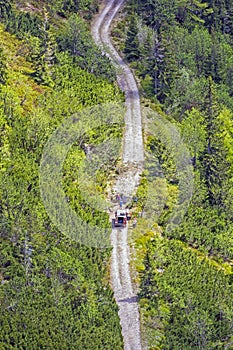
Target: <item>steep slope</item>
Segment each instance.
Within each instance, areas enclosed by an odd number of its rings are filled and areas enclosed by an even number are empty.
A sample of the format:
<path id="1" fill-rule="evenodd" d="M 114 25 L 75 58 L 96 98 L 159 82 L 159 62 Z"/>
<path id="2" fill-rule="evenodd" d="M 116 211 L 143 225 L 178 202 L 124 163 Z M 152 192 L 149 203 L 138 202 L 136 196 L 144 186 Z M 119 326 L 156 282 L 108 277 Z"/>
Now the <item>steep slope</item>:
<path id="1" fill-rule="evenodd" d="M 35 60 L 29 62 L 25 59 L 29 50 L 25 44 L 4 30 L 1 24 L 0 29 L 0 67 L 2 80 L 0 86 L 0 234 L 0 294 L 1 304 L 0 325 L 1 329 L 0 349 L 44 349 L 48 350 L 83 349 L 122 350 L 123 344 L 116 303 L 113 299 L 113 293 L 104 281 L 110 252 L 82 246 L 68 238 L 51 222 L 45 209 L 40 195 L 39 176 L 39 166 L 43 150 L 48 139 L 60 124 L 76 111 L 91 105 L 120 100 L 116 87 L 73 64 L 68 55 L 62 55 L 63 61 L 50 67 L 53 73 L 53 85 L 49 87 L 35 82 L 34 78 Z M 81 149 L 70 153 L 67 158 L 64 182 L 64 187 L 74 206 L 79 206 L 86 218 L 94 219 L 93 209 L 88 215 L 88 206 L 82 206 L 83 202 L 77 188 L 77 173 L 70 174 L 75 168 L 72 164 L 79 165 Z M 96 213 L 98 222 L 104 220 L 108 225 L 108 216 Z M 11 17 L 11 24 L 15 22 Z M 34 41 L 39 41 L 37 36 Z"/>

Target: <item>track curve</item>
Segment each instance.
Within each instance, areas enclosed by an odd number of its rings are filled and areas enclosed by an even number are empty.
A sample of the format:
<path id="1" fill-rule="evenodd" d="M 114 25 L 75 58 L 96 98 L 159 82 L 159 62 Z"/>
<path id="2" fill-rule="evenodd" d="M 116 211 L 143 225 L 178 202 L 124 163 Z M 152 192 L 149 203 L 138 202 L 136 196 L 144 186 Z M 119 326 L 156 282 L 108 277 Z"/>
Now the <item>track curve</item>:
<path id="1" fill-rule="evenodd" d="M 116 0 L 114 1 L 110 0 L 106 2 L 104 7 L 100 14 L 96 18 L 92 27 L 92 35 L 97 45 L 99 45 L 111 60 L 117 69 L 118 72 L 117 77 L 118 83 L 120 87 L 125 93 L 127 111 L 125 117 L 125 129 L 123 153 L 123 163 L 131 163 L 142 164 L 144 160 L 143 144 L 140 99 L 138 88 L 133 74 L 128 66 L 124 62 L 112 44 L 109 34 L 111 23 L 123 4 L 125 0 Z"/>
<path id="2" fill-rule="evenodd" d="M 123 163 L 127 165 L 127 171 L 117 178 L 113 189 L 119 193 L 123 193 L 129 198 L 140 181 L 140 175 L 142 171 L 144 158 L 141 113 L 139 91 L 133 74 L 130 69 L 124 62 L 113 46 L 109 35 L 111 23 L 123 4 L 125 0 L 108 0 L 104 5 L 102 10 L 95 19 L 92 26 L 92 35 L 97 45 L 101 47 L 103 52 L 110 58 L 117 69 L 117 78 L 120 88 L 124 91 L 126 100 L 125 131 L 124 136 L 123 153 L 122 157 Z M 134 291 L 130 273 L 130 268 L 129 264 L 130 258 L 130 250 L 128 244 L 128 227 L 120 229 L 112 229 L 111 242 L 113 248 L 111 260 L 111 282 L 115 299 L 119 308 L 119 314 L 124 342 L 124 350 L 142 350 L 140 330 L 140 320 L 137 297 Z"/>

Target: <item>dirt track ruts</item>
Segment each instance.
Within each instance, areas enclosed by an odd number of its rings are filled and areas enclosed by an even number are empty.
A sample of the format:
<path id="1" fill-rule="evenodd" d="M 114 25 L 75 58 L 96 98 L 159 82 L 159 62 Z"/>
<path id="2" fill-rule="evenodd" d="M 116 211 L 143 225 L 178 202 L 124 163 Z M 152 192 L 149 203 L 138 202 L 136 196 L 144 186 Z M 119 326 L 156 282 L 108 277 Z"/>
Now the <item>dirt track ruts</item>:
<path id="1" fill-rule="evenodd" d="M 125 0 L 116 0 L 114 1 L 110 0 L 106 2 L 100 14 L 96 18 L 92 27 L 92 35 L 97 45 L 101 46 L 108 56 L 109 56 L 119 72 L 117 76 L 119 87 L 125 92 L 127 111 L 125 118 L 125 125 L 126 125 L 124 138 L 123 161 L 125 163 L 142 163 L 144 159 L 143 146 L 140 101 L 139 91 L 134 77 L 129 67 L 124 62 L 113 46 L 110 37 L 110 27 L 113 20 L 123 4 Z"/>
<path id="2" fill-rule="evenodd" d="M 117 77 L 120 88 L 124 91 L 126 99 L 125 129 L 124 138 L 124 144 L 122 157 L 123 163 L 127 164 L 127 171 L 117 178 L 114 186 L 114 190 L 127 196 L 129 198 L 139 182 L 144 159 L 142 129 L 139 91 L 134 77 L 130 69 L 124 62 L 113 46 L 110 37 L 110 27 L 113 20 L 123 4 L 125 0 L 109 0 L 104 3 L 101 11 L 96 17 L 92 26 L 92 35 L 95 41 L 110 58 L 116 67 L 118 72 Z M 119 314 L 124 342 L 124 350 L 142 350 L 140 331 L 140 319 L 138 307 L 137 298 L 133 289 L 129 263 L 130 259 L 130 250 L 128 244 L 128 227 L 120 228 L 116 228 L 112 230 L 111 241 L 113 249 L 111 260 L 111 282 L 115 298 L 119 308 Z"/>

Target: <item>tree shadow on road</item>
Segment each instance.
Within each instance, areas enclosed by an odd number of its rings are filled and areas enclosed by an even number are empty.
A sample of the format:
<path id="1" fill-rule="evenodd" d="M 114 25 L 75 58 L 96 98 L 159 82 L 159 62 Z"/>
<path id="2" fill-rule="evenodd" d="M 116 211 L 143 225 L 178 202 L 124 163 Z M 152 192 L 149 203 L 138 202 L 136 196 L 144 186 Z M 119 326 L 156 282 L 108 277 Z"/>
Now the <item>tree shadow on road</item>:
<path id="1" fill-rule="evenodd" d="M 127 303 L 131 303 L 129 304 L 133 303 L 137 303 L 138 301 L 138 296 L 134 296 L 127 298 L 118 300 L 118 302 Z"/>

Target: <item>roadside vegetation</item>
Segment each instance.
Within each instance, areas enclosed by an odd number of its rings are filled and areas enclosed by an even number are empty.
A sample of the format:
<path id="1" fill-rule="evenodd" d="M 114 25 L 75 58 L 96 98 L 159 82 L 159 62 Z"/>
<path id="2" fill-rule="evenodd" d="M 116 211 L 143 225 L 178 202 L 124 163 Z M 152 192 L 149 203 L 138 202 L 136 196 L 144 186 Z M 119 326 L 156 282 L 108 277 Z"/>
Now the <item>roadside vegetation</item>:
<path id="1" fill-rule="evenodd" d="M 0 299 L 1 303 L 0 326 L 1 330 L 0 349 L 63 349 L 123 349 L 123 344 L 116 303 L 108 283 L 108 263 L 111 249 L 100 249 L 83 246 L 65 236 L 54 226 L 45 210 L 40 196 L 39 183 L 39 167 L 44 146 L 54 130 L 76 112 L 88 107 L 110 102 L 121 102 L 122 95 L 114 83 L 115 73 L 109 63 L 92 41 L 88 28 L 88 22 L 95 11 L 97 4 L 90 1 L 81 3 L 70 1 L 34 2 L 0 1 L 1 22 L 0 27 L 0 222 L 0 266 Z M 80 163 L 85 157 L 86 144 L 91 148 L 112 137 L 121 137 L 121 127 L 104 126 L 87 133 L 81 142 L 74 144 L 68 155 L 63 171 L 63 183 L 67 198 L 73 207 L 86 222 L 108 226 L 108 215 L 92 209 L 79 190 L 76 171 Z M 111 169 L 103 166 L 97 175 L 97 193 L 105 193 L 107 177 Z"/>
<path id="2" fill-rule="evenodd" d="M 165 230 L 177 198 L 179 189 L 175 165 L 171 156 L 160 138 L 145 130 L 147 161 L 159 160 L 162 176 L 149 176 L 145 171 L 137 193 L 134 214 L 142 217 L 133 231 L 132 241 L 136 250 L 135 262 L 138 273 L 139 293 L 144 343 L 151 350 L 225 350 L 233 348 L 233 280 L 232 275 L 233 253 L 233 206 L 232 201 L 233 151 L 233 4 L 229 1 L 201 1 L 140 0 L 128 2 L 113 33 L 118 47 L 137 75 L 145 105 L 150 105 L 154 111 L 175 123 L 188 147 L 194 170 L 195 187 L 192 199 L 181 224 L 173 230 Z M 90 21 L 98 9 L 98 2 L 94 0 L 75 1 L 71 0 L 18 1 L 0 0 L 0 245 L 0 297 L 1 305 L 0 324 L 1 332 L 0 349 L 100 349 L 119 350 L 124 348 L 116 305 L 108 282 L 110 249 L 103 250 L 82 246 L 61 234 L 50 220 L 41 200 L 39 186 L 39 166 L 45 144 L 55 129 L 76 112 L 103 103 L 122 101 L 122 94 L 117 87 L 115 72 L 109 61 L 94 44 L 90 34 Z M 108 214 L 94 210 L 80 189 L 76 172 L 90 150 L 95 149 L 108 138 L 121 138 L 121 124 L 116 129 L 110 125 L 91 132 L 71 148 L 63 168 L 63 187 L 71 206 L 89 223 L 108 226 Z M 109 163 L 97 171 L 94 192 L 105 194 L 113 165 Z"/>
<path id="3" fill-rule="evenodd" d="M 144 340 L 149 349 L 192 350 L 233 349 L 232 275 L 233 253 L 232 197 L 233 161 L 232 155 L 233 145 L 233 89 L 232 82 L 233 60 L 233 41 L 232 4 L 228 1 L 219 2 L 211 1 L 143 1 L 136 1 L 129 1 L 113 31 L 114 40 L 139 79 L 144 104 L 151 107 L 156 115 L 161 114 L 178 127 L 190 153 L 190 161 L 193 165 L 195 187 L 191 201 L 181 224 L 171 231 L 166 228 L 179 191 L 179 183 L 176 178 L 176 169 L 167 149 L 160 139 L 145 129 L 146 147 L 146 155 L 151 167 L 156 158 L 159 163 L 161 172 L 151 179 L 148 169 L 144 172 L 142 181 L 137 193 L 139 214 L 143 216 L 134 231 L 132 241 L 137 251 L 136 263 L 139 275 L 140 294 Z M 156 198 L 161 198 L 160 203 L 156 202 Z"/>

